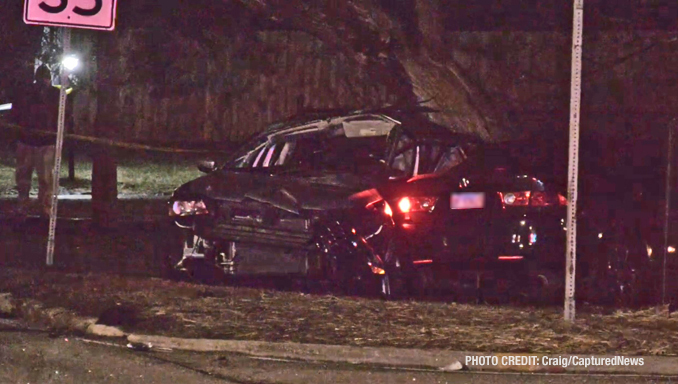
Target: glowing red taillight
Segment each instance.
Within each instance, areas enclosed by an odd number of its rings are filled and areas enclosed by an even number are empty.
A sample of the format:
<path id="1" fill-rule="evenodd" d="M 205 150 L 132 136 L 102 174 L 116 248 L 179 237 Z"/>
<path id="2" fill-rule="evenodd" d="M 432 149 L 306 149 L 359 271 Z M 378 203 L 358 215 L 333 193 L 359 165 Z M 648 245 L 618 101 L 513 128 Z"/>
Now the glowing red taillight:
<path id="1" fill-rule="evenodd" d="M 498 260 L 505 261 L 514 261 L 523 260 L 524 258 L 524 256 L 500 256 L 499 255 Z"/>
<path id="2" fill-rule="evenodd" d="M 412 205 L 410 199 L 407 197 L 403 197 L 398 203 L 398 208 L 399 208 L 401 212 L 405 213 L 410 212 Z"/>
<path id="3" fill-rule="evenodd" d="M 417 212 L 427 211 L 429 212 L 433 210 L 438 199 L 439 198 L 433 197 L 404 197 L 399 200 L 397 205 L 400 212 L 404 213 Z"/>

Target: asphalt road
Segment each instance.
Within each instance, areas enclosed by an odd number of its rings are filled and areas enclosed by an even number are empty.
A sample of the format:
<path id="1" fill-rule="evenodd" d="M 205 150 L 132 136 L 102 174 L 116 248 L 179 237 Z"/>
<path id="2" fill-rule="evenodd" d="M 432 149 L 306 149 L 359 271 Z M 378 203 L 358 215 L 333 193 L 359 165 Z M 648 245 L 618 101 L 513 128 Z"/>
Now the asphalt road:
<path id="1" fill-rule="evenodd" d="M 122 344 L 111 346 L 84 342 L 75 338 L 67 336 L 52 337 L 44 332 L 15 331 L 7 327 L 0 327 L 0 384 L 18 383 L 24 384 L 89 383 L 93 384 L 106 383 L 234 383 L 231 381 L 218 379 L 196 371 L 149 357 L 145 354 L 129 352 Z"/>
<path id="2" fill-rule="evenodd" d="M 476 373 L 468 372 L 446 373 L 431 371 L 398 370 L 379 367 L 300 362 L 254 358 L 242 355 L 218 353 L 212 354 L 175 351 L 135 351 L 126 347 L 124 341 L 92 340 L 62 335 L 56 336 L 43 332 L 32 332 L 15 327 L 5 321 L 0 321 L 0 384 L 105 383 L 235 383 L 239 384 L 262 383 L 287 383 L 291 384 L 320 383 L 368 383 L 372 384 L 427 383 L 495 383 L 499 384 L 538 383 L 678 383 L 678 378 L 661 378 L 625 376 L 604 376 Z"/>

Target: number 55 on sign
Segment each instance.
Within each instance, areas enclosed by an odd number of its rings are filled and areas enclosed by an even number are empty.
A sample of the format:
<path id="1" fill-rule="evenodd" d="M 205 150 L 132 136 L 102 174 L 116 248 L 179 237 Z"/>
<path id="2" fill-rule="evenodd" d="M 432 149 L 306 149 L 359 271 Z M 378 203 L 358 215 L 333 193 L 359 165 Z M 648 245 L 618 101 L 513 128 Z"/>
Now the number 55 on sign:
<path id="1" fill-rule="evenodd" d="M 80 28 L 104 30 L 113 30 L 115 26 L 116 0 L 26 0 L 24 8 L 24 23 L 31 24 L 57 26 L 63 27 Z"/>

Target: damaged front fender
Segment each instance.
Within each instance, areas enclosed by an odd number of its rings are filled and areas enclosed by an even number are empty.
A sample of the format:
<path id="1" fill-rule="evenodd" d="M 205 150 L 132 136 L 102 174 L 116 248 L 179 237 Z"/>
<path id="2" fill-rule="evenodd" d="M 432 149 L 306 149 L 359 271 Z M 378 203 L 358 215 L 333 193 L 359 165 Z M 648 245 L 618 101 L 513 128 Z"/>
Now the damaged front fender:
<path id="1" fill-rule="evenodd" d="M 383 274 L 386 267 L 384 261 L 393 232 L 393 223 L 382 215 L 376 215 L 376 218 L 363 215 L 361 220 L 354 220 L 358 217 L 353 216 L 349 218 L 325 218 L 316 223 L 315 229 L 317 249 L 329 260 L 336 264 L 338 268 L 355 277 L 366 273 Z"/>

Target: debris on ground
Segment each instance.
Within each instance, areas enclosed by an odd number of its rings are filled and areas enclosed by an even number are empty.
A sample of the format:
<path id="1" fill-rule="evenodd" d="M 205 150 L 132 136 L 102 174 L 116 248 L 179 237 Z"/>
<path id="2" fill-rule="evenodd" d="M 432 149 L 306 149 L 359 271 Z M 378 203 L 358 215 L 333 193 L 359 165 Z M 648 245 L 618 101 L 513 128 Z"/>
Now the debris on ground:
<path id="1" fill-rule="evenodd" d="M 387 301 L 231 286 L 210 286 L 152 278 L 97 274 L 67 274 L 54 271 L 3 269 L 0 273 L 0 292 L 11 293 L 16 299 L 29 298 L 45 303 L 45 307 L 63 307 L 82 316 L 98 317 L 107 309 L 123 307 L 135 316 L 134 321 L 119 320 L 124 331 L 177 337 L 225 339 L 331 344 L 361 346 L 383 346 L 501 353 L 586 354 L 674 355 L 678 353 L 678 317 L 667 317 L 665 312 L 654 308 L 638 311 L 618 311 L 597 307 L 580 306 L 574 324 L 565 322 L 560 307 L 496 306 L 459 304 L 441 302 Z"/>

